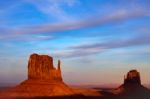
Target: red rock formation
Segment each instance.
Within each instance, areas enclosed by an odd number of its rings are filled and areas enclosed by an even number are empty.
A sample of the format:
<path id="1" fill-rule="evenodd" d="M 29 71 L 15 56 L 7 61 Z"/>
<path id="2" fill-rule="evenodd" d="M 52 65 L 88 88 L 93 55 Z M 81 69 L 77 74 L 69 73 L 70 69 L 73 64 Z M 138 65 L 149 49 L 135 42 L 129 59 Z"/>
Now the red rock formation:
<path id="1" fill-rule="evenodd" d="M 127 77 L 124 78 L 124 85 L 131 84 L 133 84 L 136 85 L 134 84 L 141 85 L 140 74 L 141 73 L 137 72 L 137 70 L 132 70 L 127 73 Z"/>
<path id="2" fill-rule="evenodd" d="M 60 80 L 60 81 L 62 80 L 60 66 L 60 59 L 58 62 L 58 69 L 56 69 L 53 65 L 53 58 L 47 55 L 44 55 L 32 54 L 29 59 L 28 66 L 28 79 L 38 79 L 53 80 Z"/>
<path id="3" fill-rule="evenodd" d="M 140 73 L 136 70 L 130 70 L 124 78 L 124 83 L 120 86 L 114 90 L 113 91 L 114 94 L 117 95 L 118 95 L 118 98 L 116 99 L 150 99 L 150 90 L 144 87 L 141 83 L 140 77 Z"/>
<path id="4" fill-rule="evenodd" d="M 19 85 L 18 85 L 15 87 L 4 92 L 0 93 L 0 96 L 10 96 L 17 97 L 19 96 L 24 97 L 28 97 L 33 96 L 31 97 L 38 96 L 61 96 L 72 95 L 76 94 L 73 89 L 68 86 L 63 82 L 61 74 L 61 69 L 60 67 L 61 63 L 59 59 L 58 62 L 58 68 L 56 69 L 53 64 L 53 58 L 47 55 L 44 55 L 32 54 L 29 59 L 28 66 L 28 79 L 24 81 Z"/>

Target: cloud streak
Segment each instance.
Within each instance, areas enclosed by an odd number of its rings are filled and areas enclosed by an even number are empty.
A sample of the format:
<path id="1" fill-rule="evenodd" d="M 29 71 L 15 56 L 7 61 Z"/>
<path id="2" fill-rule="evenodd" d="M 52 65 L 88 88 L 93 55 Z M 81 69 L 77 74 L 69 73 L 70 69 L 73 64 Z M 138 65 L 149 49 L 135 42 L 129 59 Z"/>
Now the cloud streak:
<path id="1" fill-rule="evenodd" d="M 140 35 L 139 35 L 136 37 L 128 39 L 118 39 L 106 42 L 100 43 L 96 43 L 92 44 L 82 45 L 72 47 L 70 48 L 77 49 L 86 49 L 90 48 L 88 49 L 93 48 L 106 48 L 104 49 L 119 48 L 126 47 L 135 46 L 139 45 L 150 44 L 150 34 L 144 33 Z"/>
<path id="2" fill-rule="evenodd" d="M 76 3 L 77 5 L 77 0 L 43 0 L 45 1 L 41 0 L 23 0 L 31 4 L 37 8 L 40 12 L 45 14 L 51 17 L 53 17 L 59 20 L 60 21 L 66 21 L 71 18 L 70 15 L 68 15 L 65 11 L 62 6 L 64 6 L 62 5 L 70 7 L 75 5 Z"/>
<path id="3" fill-rule="evenodd" d="M 144 35 L 144 33 L 141 35 L 139 35 L 133 38 L 126 39 L 122 40 L 123 39 L 117 39 L 109 41 L 97 43 L 90 44 L 86 44 L 82 45 L 84 44 L 81 45 L 68 47 L 68 49 L 67 49 L 68 51 L 65 51 L 61 53 L 60 52 L 58 53 L 53 54 L 58 57 L 63 57 L 67 58 L 70 57 L 68 58 L 73 57 L 78 57 L 92 55 L 102 53 L 109 50 L 113 49 L 122 48 L 137 46 L 146 45 L 150 45 L 150 34 L 145 33 Z"/>
<path id="4" fill-rule="evenodd" d="M 63 32 L 63 31 L 74 30 L 84 28 L 88 28 L 97 26 L 101 26 L 109 24 L 121 22 L 135 18 L 146 16 L 150 16 L 149 15 L 148 13 L 143 11 L 138 11 L 130 12 L 123 10 L 121 10 L 115 13 L 109 14 L 111 15 L 102 16 L 98 16 L 89 18 L 85 20 L 76 21 L 61 23 L 39 25 L 34 26 L 30 26 L 22 27 L 14 29 L 6 29 L 9 30 L 14 34 L 20 35 L 23 34 L 31 34 L 46 33 Z"/>

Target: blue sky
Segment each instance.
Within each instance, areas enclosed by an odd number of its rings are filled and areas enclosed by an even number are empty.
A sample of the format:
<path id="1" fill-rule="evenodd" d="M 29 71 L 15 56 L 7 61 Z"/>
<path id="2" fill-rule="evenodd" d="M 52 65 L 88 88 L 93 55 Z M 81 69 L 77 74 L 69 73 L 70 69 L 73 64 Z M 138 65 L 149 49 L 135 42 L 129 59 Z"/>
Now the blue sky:
<path id="1" fill-rule="evenodd" d="M 142 79 L 142 83 L 150 84 L 150 38 L 150 13 L 149 8 L 150 1 L 148 0 L 88 0 L 11 0 L 7 1 L 5 0 L 1 0 L 0 3 L 0 66 L 0 76 L 1 82 L 17 83 L 21 80 L 26 79 L 27 67 L 27 63 L 29 55 L 33 53 L 46 54 L 53 56 L 54 60 L 61 59 L 62 61 L 62 65 L 63 75 L 66 82 L 70 84 L 100 84 L 107 83 L 105 84 L 116 83 L 122 83 L 124 74 L 131 69 L 136 69 L 140 71 Z"/>

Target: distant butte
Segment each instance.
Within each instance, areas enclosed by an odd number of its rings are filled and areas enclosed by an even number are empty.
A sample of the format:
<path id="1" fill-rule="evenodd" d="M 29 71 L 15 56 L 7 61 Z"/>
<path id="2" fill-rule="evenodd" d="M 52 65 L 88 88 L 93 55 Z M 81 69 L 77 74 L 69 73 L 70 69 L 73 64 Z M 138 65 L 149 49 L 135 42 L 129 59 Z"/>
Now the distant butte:
<path id="1" fill-rule="evenodd" d="M 128 98 L 135 99 L 150 99 L 150 90 L 145 87 L 141 84 L 141 81 L 140 74 L 137 70 L 133 69 L 134 70 L 130 70 L 127 74 L 128 75 L 124 76 L 124 83 L 118 88 L 113 91 L 113 94 L 114 92 L 117 96 L 118 94 L 119 99 L 121 98 L 124 99 L 130 99 Z"/>
<path id="2" fill-rule="evenodd" d="M 133 85 L 141 86 L 141 84 L 140 73 L 136 70 L 130 70 L 127 74 L 127 78 L 125 75 L 124 80 L 124 86 Z"/>

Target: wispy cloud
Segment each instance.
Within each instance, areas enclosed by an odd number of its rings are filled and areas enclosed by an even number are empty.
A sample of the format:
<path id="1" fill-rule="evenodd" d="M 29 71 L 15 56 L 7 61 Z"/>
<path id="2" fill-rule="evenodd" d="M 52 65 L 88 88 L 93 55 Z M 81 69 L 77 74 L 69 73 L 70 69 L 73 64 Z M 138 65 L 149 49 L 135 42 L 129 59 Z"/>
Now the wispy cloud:
<path id="1" fill-rule="evenodd" d="M 71 58 L 80 57 L 92 55 L 105 51 L 105 49 L 102 49 L 98 48 L 100 49 L 94 48 L 91 48 L 87 49 L 83 49 L 85 50 L 79 49 L 70 49 L 62 51 L 55 51 L 53 54 L 52 52 L 53 56 L 57 57 L 61 58 L 59 57 L 64 58 Z"/>
<path id="2" fill-rule="evenodd" d="M 25 35 L 44 34 L 48 34 L 51 39 L 52 35 L 51 33 L 59 33 L 64 31 L 75 30 L 85 28 L 99 26 L 101 26 L 113 23 L 114 24 L 120 22 L 124 22 L 124 21 L 136 18 L 145 16 L 149 16 L 149 13 L 146 12 L 141 10 L 135 11 L 119 10 L 113 13 L 108 14 L 110 15 L 99 16 L 95 16 L 84 20 L 82 20 L 67 22 L 51 24 L 47 24 L 30 26 L 21 27 L 11 28 L 0 28 L 1 33 L 0 34 L 0 40 L 4 40 L 5 39 L 9 40 L 14 39 L 20 40 L 29 39 L 25 37 L 27 36 Z M 35 37 L 36 40 L 40 39 L 36 37 Z M 123 43 L 125 42 L 123 41 L 122 41 Z M 69 33 L 68 31 L 67 33 Z M 29 37 L 30 39 L 30 36 Z"/>
<path id="3" fill-rule="evenodd" d="M 137 37 L 126 39 L 118 39 L 106 42 L 95 43 L 93 44 L 81 45 L 72 47 L 70 48 L 77 49 L 83 49 L 98 48 L 102 48 L 107 49 L 116 48 L 127 47 L 139 45 L 150 44 L 150 34 L 146 33 L 144 33 L 142 34 L 137 36 Z"/>
<path id="4" fill-rule="evenodd" d="M 34 5 L 39 11 L 47 15 L 55 18 L 60 21 L 68 21 L 66 20 L 71 19 L 71 16 L 65 12 L 64 8 L 63 7 L 63 6 L 67 6 L 70 7 L 76 5 L 74 4 L 78 4 L 79 1 L 77 0 L 43 0 L 45 1 L 41 0 L 23 0 L 29 3 Z"/>
<path id="5" fill-rule="evenodd" d="M 118 12 L 109 14 L 110 15 L 101 16 L 97 16 L 89 18 L 85 20 L 74 21 L 61 23 L 53 24 L 48 24 L 32 26 L 20 27 L 19 29 L 19 27 L 15 29 L 6 29 L 9 30 L 14 34 L 30 34 L 34 33 L 32 34 L 45 33 L 49 33 L 60 32 L 65 31 L 78 29 L 91 27 L 98 26 L 106 25 L 108 24 L 121 22 L 132 19 L 145 16 L 149 16 L 149 14 L 147 12 L 143 11 L 139 11 L 129 12 L 125 10 L 119 10 Z"/>
<path id="6" fill-rule="evenodd" d="M 60 52 L 58 52 L 54 53 L 55 56 L 60 57 L 66 57 L 64 58 L 71 57 L 78 57 L 92 55 L 101 53 L 112 49 L 121 48 L 131 47 L 145 45 L 150 45 L 150 34 L 145 33 L 144 35 L 144 33 L 141 35 L 139 35 L 133 38 L 123 39 L 117 39 L 109 41 L 97 43 L 89 44 L 90 43 L 74 46 L 68 47 L 67 50 Z M 150 53 L 149 51 L 148 53 Z"/>
<path id="7" fill-rule="evenodd" d="M 50 35 L 20 35 L 22 36 L 18 35 L 11 35 L 7 34 L 2 36 L 0 34 L 0 41 L 13 41 L 26 42 L 32 42 L 43 41 L 52 40 L 56 38 Z"/>

